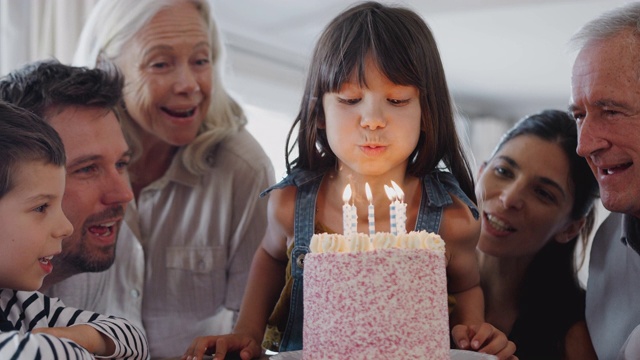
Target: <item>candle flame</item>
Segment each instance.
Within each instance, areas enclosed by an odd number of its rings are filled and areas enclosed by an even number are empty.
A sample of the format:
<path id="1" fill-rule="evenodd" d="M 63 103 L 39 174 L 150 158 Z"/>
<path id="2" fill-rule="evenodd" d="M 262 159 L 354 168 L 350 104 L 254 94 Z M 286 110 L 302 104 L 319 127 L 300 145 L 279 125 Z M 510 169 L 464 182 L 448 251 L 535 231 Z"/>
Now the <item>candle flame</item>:
<path id="1" fill-rule="evenodd" d="M 365 183 L 365 188 L 367 200 L 368 200 L 371 205 L 372 203 L 372 194 L 371 189 L 368 183 L 369 182 Z"/>
<path id="2" fill-rule="evenodd" d="M 352 194 L 351 187 L 349 183 L 345 188 L 342 198 L 345 204 L 348 204 L 351 198 Z"/>
<path id="3" fill-rule="evenodd" d="M 401 202 L 403 202 L 404 198 L 404 193 L 398 185 L 392 180 L 391 183 L 396 194 L 400 201 Z"/>
<path id="4" fill-rule="evenodd" d="M 396 198 L 396 193 L 393 188 L 392 188 L 385 184 L 384 187 L 384 189 L 390 201 L 394 201 Z"/>

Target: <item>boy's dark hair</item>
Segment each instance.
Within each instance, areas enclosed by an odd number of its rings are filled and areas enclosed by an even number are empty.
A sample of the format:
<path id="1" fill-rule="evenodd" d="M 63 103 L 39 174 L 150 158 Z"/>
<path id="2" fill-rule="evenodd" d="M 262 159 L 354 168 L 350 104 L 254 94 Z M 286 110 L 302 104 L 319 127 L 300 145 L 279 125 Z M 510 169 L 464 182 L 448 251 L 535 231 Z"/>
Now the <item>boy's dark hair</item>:
<path id="1" fill-rule="evenodd" d="M 62 167 L 65 165 L 65 153 L 62 141 L 56 131 L 41 118 L 33 113 L 0 100 L 0 199 L 15 187 L 13 176 L 21 163 L 32 161 L 38 161 Z"/>
<path id="2" fill-rule="evenodd" d="M 98 107 L 114 111 L 118 115 L 117 107 L 122 99 L 123 77 L 116 71 L 107 73 L 103 70 L 69 66 L 60 63 L 56 60 L 45 60 L 32 63 L 12 72 L 0 79 L 0 99 L 26 109 L 47 120 L 48 116 L 62 110 L 68 106 Z"/>

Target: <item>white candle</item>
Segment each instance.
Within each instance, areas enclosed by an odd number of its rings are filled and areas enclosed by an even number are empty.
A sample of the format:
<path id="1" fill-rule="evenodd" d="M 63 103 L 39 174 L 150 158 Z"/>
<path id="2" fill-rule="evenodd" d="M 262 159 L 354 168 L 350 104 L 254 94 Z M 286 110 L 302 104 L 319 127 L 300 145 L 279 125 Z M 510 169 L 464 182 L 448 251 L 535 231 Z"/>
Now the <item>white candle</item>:
<path id="1" fill-rule="evenodd" d="M 352 194 L 350 184 L 345 187 L 342 198 L 344 203 L 343 208 L 343 234 L 346 236 L 350 235 L 352 227 L 351 224 L 351 207 L 349 203 Z"/>
<path id="2" fill-rule="evenodd" d="M 346 236 L 357 233 L 357 210 L 354 204 L 349 204 L 352 197 L 352 193 L 350 183 L 345 188 L 343 195 L 343 199 L 344 203 L 343 208 L 343 234 Z"/>
<path id="3" fill-rule="evenodd" d="M 396 223 L 398 234 L 402 234 L 406 233 L 406 224 L 407 218 L 406 211 L 407 205 L 404 201 L 404 193 L 400 187 L 393 181 L 391 181 L 392 186 L 397 196 L 395 203 L 396 215 Z"/>
<path id="4" fill-rule="evenodd" d="M 354 203 L 351 206 L 351 212 L 350 216 L 351 222 L 350 221 L 351 232 L 349 233 L 353 234 L 357 234 L 358 233 L 357 228 L 357 211 Z"/>
<path id="5" fill-rule="evenodd" d="M 375 233 L 375 218 L 374 207 L 372 203 L 372 193 L 370 187 L 368 183 L 365 183 L 365 187 L 367 199 L 369 201 L 368 212 L 369 236 L 373 236 Z"/>
<path id="6" fill-rule="evenodd" d="M 390 201 L 391 201 L 390 206 L 390 231 L 392 235 L 397 235 L 397 225 L 396 212 L 395 201 L 396 195 L 394 189 L 393 189 L 385 184 L 384 187 L 386 193 Z"/>

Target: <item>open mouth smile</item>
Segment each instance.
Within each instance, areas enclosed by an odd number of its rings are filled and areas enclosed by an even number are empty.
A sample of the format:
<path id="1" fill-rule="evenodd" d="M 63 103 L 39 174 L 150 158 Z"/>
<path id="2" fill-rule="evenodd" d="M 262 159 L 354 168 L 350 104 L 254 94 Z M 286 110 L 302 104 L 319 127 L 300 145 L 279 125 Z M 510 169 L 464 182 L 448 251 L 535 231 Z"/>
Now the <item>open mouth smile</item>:
<path id="1" fill-rule="evenodd" d="M 38 259 L 41 264 L 48 265 L 53 257 L 53 255 L 52 255 L 44 257 Z"/>
<path id="2" fill-rule="evenodd" d="M 500 219 L 492 215 L 487 213 L 485 217 L 490 225 L 492 227 L 499 231 L 508 232 L 512 232 L 517 230 L 506 223 Z"/>
<path id="3" fill-rule="evenodd" d="M 181 118 L 185 118 L 190 117 L 194 115 L 196 111 L 196 108 L 194 107 L 190 109 L 184 110 L 174 110 L 167 108 L 163 107 L 160 109 L 166 113 L 171 116 Z"/>
<path id="4" fill-rule="evenodd" d="M 96 235 L 99 236 L 105 237 L 110 236 L 113 232 L 113 228 L 116 223 L 116 221 L 106 223 L 97 225 L 90 226 L 88 229 L 91 233 Z"/>
<path id="5" fill-rule="evenodd" d="M 620 165 L 609 168 L 602 168 L 601 171 L 604 175 L 613 175 L 617 173 L 621 172 L 629 168 L 632 164 L 632 162 L 628 162 Z"/>

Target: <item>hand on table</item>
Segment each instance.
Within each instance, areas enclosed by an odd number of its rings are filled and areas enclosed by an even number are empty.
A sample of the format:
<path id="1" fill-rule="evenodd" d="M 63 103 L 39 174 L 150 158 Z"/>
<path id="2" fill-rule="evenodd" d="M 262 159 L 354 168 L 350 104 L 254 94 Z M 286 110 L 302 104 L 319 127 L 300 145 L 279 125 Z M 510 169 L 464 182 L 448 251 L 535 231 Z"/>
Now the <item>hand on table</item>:
<path id="1" fill-rule="evenodd" d="M 454 341 L 458 348 L 464 350 L 476 351 L 497 356 L 501 360 L 517 360 L 518 358 L 514 355 L 516 348 L 515 344 L 511 341 L 510 342 L 504 333 L 488 323 L 483 323 L 479 325 L 464 325 L 460 324 L 453 327 L 451 334 Z"/>
<path id="2" fill-rule="evenodd" d="M 262 352 L 262 348 L 252 337 L 240 334 L 229 334 L 218 336 L 204 336 L 195 338 L 182 357 L 183 360 L 201 360 L 205 354 L 212 355 L 214 360 L 223 360 L 229 351 L 234 352 L 239 352 L 239 355 L 242 360 L 248 360 L 261 357 Z"/>

